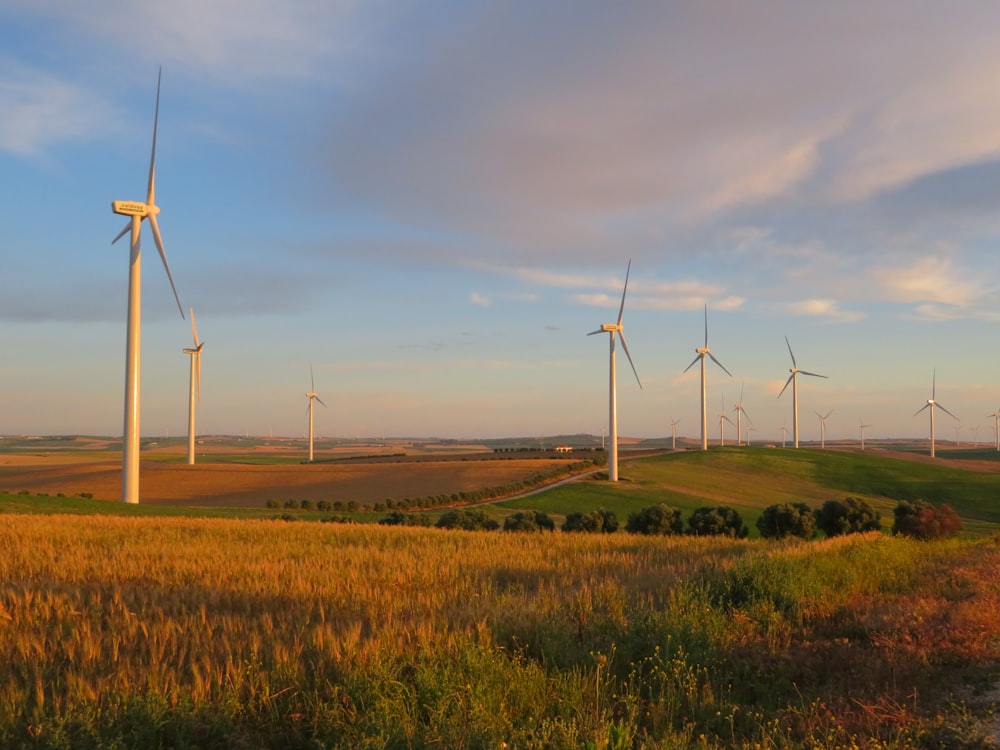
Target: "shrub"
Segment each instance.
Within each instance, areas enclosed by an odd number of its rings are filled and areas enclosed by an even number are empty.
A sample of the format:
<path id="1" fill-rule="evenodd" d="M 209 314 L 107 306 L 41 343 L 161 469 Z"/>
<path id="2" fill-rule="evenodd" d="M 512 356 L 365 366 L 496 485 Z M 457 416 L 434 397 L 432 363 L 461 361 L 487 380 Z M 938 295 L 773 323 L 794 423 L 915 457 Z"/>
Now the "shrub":
<path id="1" fill-rule="evenodd" d="M 292 499 L 288 499 L 284 501 L 283 506 L 286 509 L 294 509 L 298 508 L 298 502 Z"/>
<path id="2" fill-rule="evenodd" d="M 619 525 L 614 512 L 601 509 L 587 513 L 576 512 L 568 514 L 561 528 L 565 532 L 613 533 L 617 530 Z"/>
<path id="3" fill-rule="evenodd" d="M 425 526 L 431 526 L 433 523 L 432 519 L 426 514 L 409 514 L 398 511 L 394 511 L 377 522 L 381 525 Z"/>
<path id="4" fill-rule="evenodd" d="M 301 499 L 299 506 L 301 510 L 313 510 L 313 502 L 308 499 Z"/>
<path id="5" fill-rule="evenodd" d="M 280 501 L 276 499 L 270 499 L 266 501 L 266 507 L 270 509 L 275 509 L 280 508 Z"/>
<path id="6" fill-rule="evenodd" d="M 528 532 L 549 531 L 554 531 L 556 525 L 546 513 L 539 511 L 527 511 L 525 512 L 518 512 L 504 518 L 503 531 L 524 531 Z"/>
<path id="7" fill-rule="evenodd" d="M 629 515 L 625 528 L 627 532 L 649 535 L 663 535 L 680 534 L 683 528 L 680 511 L 661 503 L 654 506 L 648 506 Z"/>
<path id="8" fill-rule="evenodd" d="M 330 502 L 326 500 L 319 500 L 316 504 L 316 509 L 320 511 L 329 511 L 333 508 Z"/>
<path id="9" fill-rule="evenodd" d="M 768 506 L 757 520 L 757 527 L 762 537 L 766 538 L 781 539 L 791 536 L 809 539 L 815 535 L 815 516 L 809 507 L 803 503 L 785 503 Z"/>
<path id="10" fill-rule="evenodd" d="M 495 520 L 489 518 L 483 509 L 457 509 L 448 511 L 441 516 L 435 525 L 437 528 L 471 530 L 495 530 L 499 528 L 499 523 Z"/>
<path id="11" fill-rule="evenodd" d="M 936 507 L 923 500 L 912 501 L 900 501 L 894 510 L 893 534 L 924 540 L 938 539 L 955 536 L 961 528 L 961 520 L 950 506 L 945 504 Z"/>
<path id="12" fill-rule="evenodd" d="M 826 501 L 821 508 L 815 511 L 816 526 L 829 537 L 847 534 L 879 530 L 881 526 L 881 516 L 864 499 L 848 496 L 843 501 L 833 500 Z"/>
<path id="13" fill-rule="evenodd" d="M 696 509 L 688 519 L 689 533 L 696 536 L 727 536 L 735 538 L 744 538 L 748 535 L 748 531 L 740 515 L 735 509 L 724 506 L 717 507 L 703 507 Z"/>

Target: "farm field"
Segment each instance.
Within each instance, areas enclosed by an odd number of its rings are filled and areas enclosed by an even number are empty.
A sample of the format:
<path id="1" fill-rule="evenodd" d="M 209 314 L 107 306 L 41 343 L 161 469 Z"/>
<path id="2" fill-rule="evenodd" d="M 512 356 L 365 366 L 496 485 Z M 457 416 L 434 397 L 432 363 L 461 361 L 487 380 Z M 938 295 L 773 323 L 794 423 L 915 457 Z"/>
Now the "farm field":
<path id="1" fill-rule="evenodd" d="M 873 534 L 806 543 L 625 535 L 477 533 L 411 528 L 241 520 L 2 515 L 0 529 L 0 746 L 12 748 L 153 747 L 311 748 L 990 748 L 998 730 L 992 716 L 1000 695 L 1000 547 L 991 539 L 925 543 Z"/>

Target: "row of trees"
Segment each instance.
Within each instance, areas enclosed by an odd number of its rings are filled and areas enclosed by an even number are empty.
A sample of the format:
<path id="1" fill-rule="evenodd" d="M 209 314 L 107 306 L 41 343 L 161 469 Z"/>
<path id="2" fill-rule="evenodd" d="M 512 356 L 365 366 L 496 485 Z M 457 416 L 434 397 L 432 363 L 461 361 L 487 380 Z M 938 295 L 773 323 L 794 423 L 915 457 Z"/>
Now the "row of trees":
<path id="1" fill-rule="evenodd" d="M 862 498 L 848 497 L 843 500 L 829 500 L 816 510 L 803 503 L 786 503 L 767 506 L 755 525 L 763 538 L 773 539 L 793 537 L 811 539 L 821 530 L 827 537 L 881 530 L 881 515 Z M 749 533 L 738 511 L 726 506 L 697 508 L 688 518 L 686 532 L 680 510 L 662 503 L 630 513 L 624 527 L 626 532 L 647 535 L 669 535 L 686 533 L 697 536 L 723 536 L 745 538 Z M 961 528 L 961 521 L 949 505 L 934 506 L 922 500 L 900 501 L 894 510 L 893 534 L 922 539 L 953 537 Z M 384 525 L 415 525 L 467 530 L 496 530 L 502 526 L 481 508 L 448 510 L 435 521 L 428 514 L 408 514 L 397 511 L 379 521 Z M 602 510 L 569 513 L 560 529 L 565 532 L 610 533 L 618 531 L 619 523 L 614 511 Z M 523 511 L 506 516 L 502 527 L 504 531 L 555 531 L 557 525 L 546 513 L 539 511 Z"/>

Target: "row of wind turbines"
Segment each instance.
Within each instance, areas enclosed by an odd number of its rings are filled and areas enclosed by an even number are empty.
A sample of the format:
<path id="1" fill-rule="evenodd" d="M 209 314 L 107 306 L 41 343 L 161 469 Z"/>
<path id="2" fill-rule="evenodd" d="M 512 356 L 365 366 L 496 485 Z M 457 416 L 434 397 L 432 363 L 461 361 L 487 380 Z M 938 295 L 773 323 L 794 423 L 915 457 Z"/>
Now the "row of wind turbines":
<path id="1" fill-rule="evenodd" d="M 610 440 L 608 460 L 609 481 L 618 481 L 618 442 L 615 338 L 619 338 L 640 389 L 642 385 L 628 349 L 624 334 L 623 315 L 631 264 L 629 259 L 616 323 L 605 324 L 586 335 L 608 333 L 610 345 L 609 362 L 609 412 Z M 696 348 L 696 356 L 683 372 L 687 372 L 699 362 L 701 369 L 701 412 L 701 449 L 708 451 L 707 363 L 709 359 L 732 378 L 732 374 L 710 351 L 708 340 L 707 304 L 704 313 L 704 346 Z M 793 446 L 799 449 L 799 418 L 798 375 L 823 378 L 828 376 L 799 368 L 787 335 L 785 339 L 791 361 L 790 373 L 777 398 L 782 396 L 790 384 L 792 389 Z M 928 409 L 930 422 L 930 456 L 935 458 L 935 409 L 940 409 L 957 421 L 957 417 L 936 400 L 936 367 L 932 376 L 932 395 L 914 416 Z M 742 417 L 747 419 L 747 443 L 749 443 L 749 431 L 754 429 L 743 404 L 743 390 L 741 386 L 740 400 L 733 408 L 737 416 L 737 444 L 742 430 Z M 720 444 L 725 445 L 725 422 L 733 422 L 726 412 L 724 402 L 720 415 Z M 821 448 L 825 448 L 826 421 L 832 413 L 831 409 L 826 415 L 816 413 L 820 420 Z M 995 419 L 996 450 L 1000 451 L 1000 409 L 990 415 Z M 677 425 L 679 421 L 671 418 L 672 446 L 676 449 Z M 872 426 L 859 420 L 861 435 L 861 449 L 864 450 L 864 430 Z"/>

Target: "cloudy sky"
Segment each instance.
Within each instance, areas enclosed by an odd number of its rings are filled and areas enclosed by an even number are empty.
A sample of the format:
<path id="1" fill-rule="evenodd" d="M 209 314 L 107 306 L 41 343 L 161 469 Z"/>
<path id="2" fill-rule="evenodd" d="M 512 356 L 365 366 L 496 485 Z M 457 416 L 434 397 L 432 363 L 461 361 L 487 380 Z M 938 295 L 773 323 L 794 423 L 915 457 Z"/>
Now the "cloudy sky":
<path id="1" fill-rule="evenodd" d="M 627 264 L 632 261 L 624 318 L 627 340 L 643 389 L 620 358 L 619 423 L 623 435 L 652 436 L 699 433 L 699 368 L 683 372 L 703 342 L 706 304 L 711 351 L 734 375 L 709 367 L 710 436 L 718 437 L 718 412 L 742 397 L 759 439 L 780 439 L 783 420 L 791 428 L 791 391 L 777 399 L 790 365 L 786 335 L 800 367 L 829 377 L 800 379 L 801 437 L 819 438 L 817 412 L 828 413 L 827 437 L 856 437 L 864 419 L 867 438 L 927 435 L 926 413 L 913 417 L 930 395 L 934 368 L 938 400 L 961 419 L 961 440 L 992 441 L 993 413 L 1000 405 L 998 258 L 1000 212 L 1000 4 L 975 2 L 650 2 L 451 0 L 167 0 L 160 2 L 5 0 L 0 4 L 0 258 L 0 433 L 121 433 L 128 247 L 110 242 L 125 223 L 109 202 L 145 198 L 158 70 L 162 65 L 156 192 L 167 256 L 185 310 L 193 306 L 204 349 L 199 432 L 303 435 L 310 364 L 322 399 L 315 427 L 320 435 L 480 437 L 598 432 L 607 424 L 607 337 L 585 334 L 616 318 Z M 148 228 L 143 225 L 143 435 L 184 433 L 191 326 L 180 317 Z M 943 415 L 937 434 L 954 440 L 958 423 Z"/>

